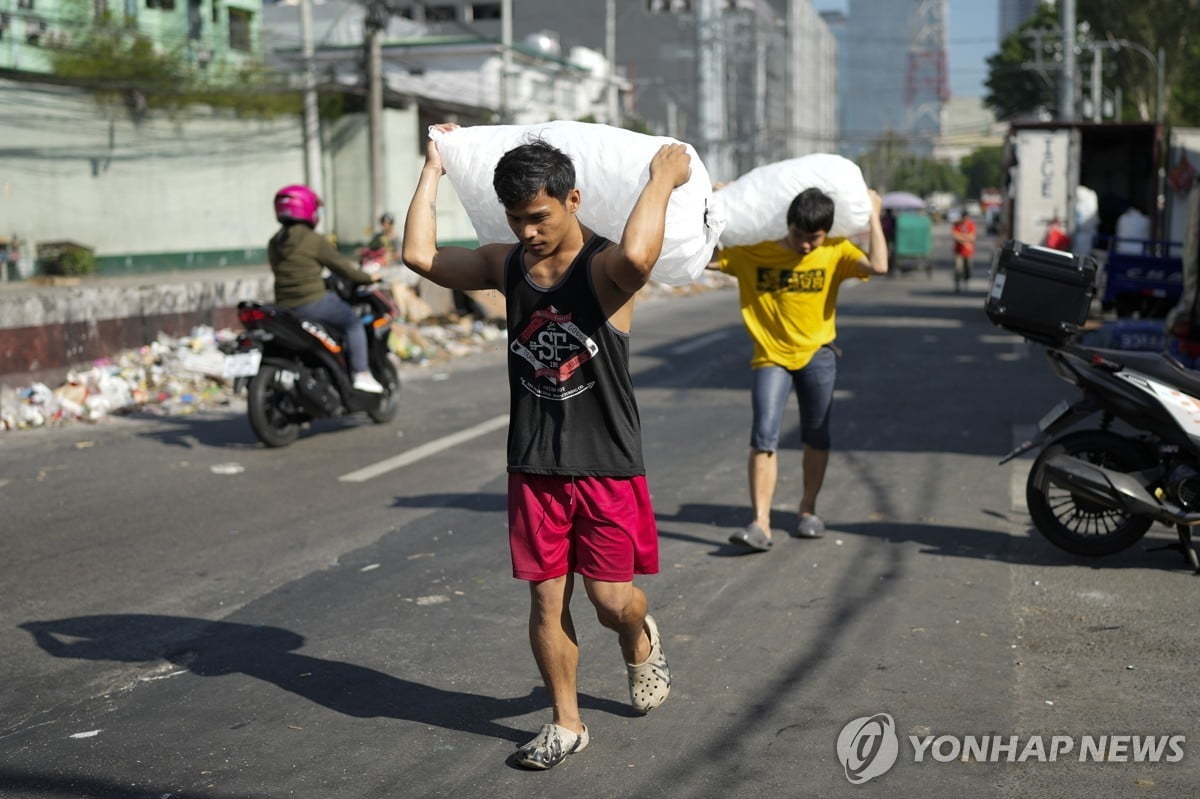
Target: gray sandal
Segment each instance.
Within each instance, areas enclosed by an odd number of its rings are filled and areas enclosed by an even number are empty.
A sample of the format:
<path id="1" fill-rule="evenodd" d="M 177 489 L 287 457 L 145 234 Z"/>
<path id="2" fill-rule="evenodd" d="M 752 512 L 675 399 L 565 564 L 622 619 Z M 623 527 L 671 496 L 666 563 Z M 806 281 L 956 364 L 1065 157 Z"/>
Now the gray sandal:
<path id="1" fill-rule="evenodd" d="M 756 551 L 769 551 L 774 543 L 761 526 L 754 522 L 746 527 L 731 534 L 729 538 L 730 543 L 749 548 Z"/>

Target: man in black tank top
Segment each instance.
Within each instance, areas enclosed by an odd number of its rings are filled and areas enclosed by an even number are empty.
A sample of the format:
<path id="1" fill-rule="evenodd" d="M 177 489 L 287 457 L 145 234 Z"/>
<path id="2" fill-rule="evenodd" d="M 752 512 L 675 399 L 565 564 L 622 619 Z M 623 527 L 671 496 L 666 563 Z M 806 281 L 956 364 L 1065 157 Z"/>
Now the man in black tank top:
<path id="1" fill-rule="evenodd" d="M 579 714 L 576 680 L 579 652 L 569 608 L 575 573 L 579 573 L 601 624 L 617 633 L 635 710 L 645 713 L 663 703 L 670 691 L 670 675 L 660 636 L 643 591 L 632 584 L 634 575 L 658 572 L 657 532 L 644 473 L 639 420 L 628 368 L 628 340 L 635 294 L 645 285 L 660 254 L 669 196 L 690 177 L 690 159 L 683 144 L 665 144 L 649 163 L 649 176 L 618 242 L 609 242 L 583 227 L 576 216 L 582 200 L 570 157 L 544 142 L 534 141 L 508 151 L 496 166 L 493 185 L 519 244 L 489 244 L 476 249 L 437 246 L 435 204 L 443 165 L 435 142 L 429 141 L 424 166 L 406 218 L 402 257 L 410 269 L 444 287 L 463 290 L 496 289 L 505 294 L 508 320 L 510 400 L 508 518 L 514 576 L 530 584 L 530 642 L 553 707 L 553 721 L 517 751 L 514 761 L 525 768 L 548 769 L 587 746 L 590 735 Z"/>

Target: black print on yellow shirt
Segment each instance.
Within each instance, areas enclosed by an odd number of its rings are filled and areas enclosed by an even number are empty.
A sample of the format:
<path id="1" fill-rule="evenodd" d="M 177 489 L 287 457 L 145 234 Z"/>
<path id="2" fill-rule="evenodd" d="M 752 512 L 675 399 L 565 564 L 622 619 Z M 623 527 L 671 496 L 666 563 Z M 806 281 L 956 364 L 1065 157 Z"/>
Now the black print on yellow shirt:
<path id="1" fill-rule="evenodd" d="M 802 271 L 787 269 L 778 269 L 766 267 L 758 267 L 757 272 L 756 290 L 763 292 L 820 292 L 824 290 L 826 277 L 825 271 L 821 269 Z"/>

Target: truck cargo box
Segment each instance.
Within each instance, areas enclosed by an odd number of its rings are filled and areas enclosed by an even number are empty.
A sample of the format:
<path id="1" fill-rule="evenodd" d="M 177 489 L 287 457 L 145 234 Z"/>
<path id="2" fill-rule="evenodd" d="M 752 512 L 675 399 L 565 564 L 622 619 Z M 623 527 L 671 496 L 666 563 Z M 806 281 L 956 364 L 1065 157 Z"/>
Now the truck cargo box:
<path id="1" fill-rule="evenodd" d="M 985 311 L 993 323 L 1028 339 L 1053 346 L 1060 345 L 1076 333 L 1087 317 L 1095 290 L 1096 264 L 1092 258 L 1010 240 L 997 249 L 994 256 Z"/>

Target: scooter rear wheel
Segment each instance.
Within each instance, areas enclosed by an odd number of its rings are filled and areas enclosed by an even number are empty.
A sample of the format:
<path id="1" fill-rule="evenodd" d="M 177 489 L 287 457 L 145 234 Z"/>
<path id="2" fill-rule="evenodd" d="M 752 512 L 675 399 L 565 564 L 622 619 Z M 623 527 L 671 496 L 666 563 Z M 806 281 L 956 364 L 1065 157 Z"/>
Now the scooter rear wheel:
<path id="1" fill-rule="evenodd" d="M 247 401 L 249 422 L 256 436 L 268 447 L 281 447 L 289 445 L 297 439 L 301 426 L 293 397 L 279 382 L 280 367 L 265 363 L 251 380 L 248 388 Z"/>
<path id="2" fill-rule="evenodd" d="M 1053 455 L 1064 454 L 1119 471 L 1134 471 L 1148 468 L 1155 464 L 1155 454 L 1138 442 L 1101 429 L 1072 432 L 1053 441 L 1044 448 L 1033 464 L 1027 480 L 1026 497 L 1029 513 L 1037 530 L 1054 545 L 1073 554 L 1089 557 L 1101 557 L 1125 550 L 1141 539 L 1154 523 L 1150 517 L 1132 515 L 1071 494 L 1066 489 L 1050 484 L 1043 473 L 1042 464 Z"/>
<path id="3" fill-rule="evenodd" d="M 399 397 L 400 383 L 398 373 L 396 369 L 389 359 L 382 368 L 376 369 L 376 378 L 384 385 L 386 392 L 378 406 L 368 411 L 368 415 L 374 422 L 382 424 L 392 421 L 397 415 L 399 408 Z"/>

